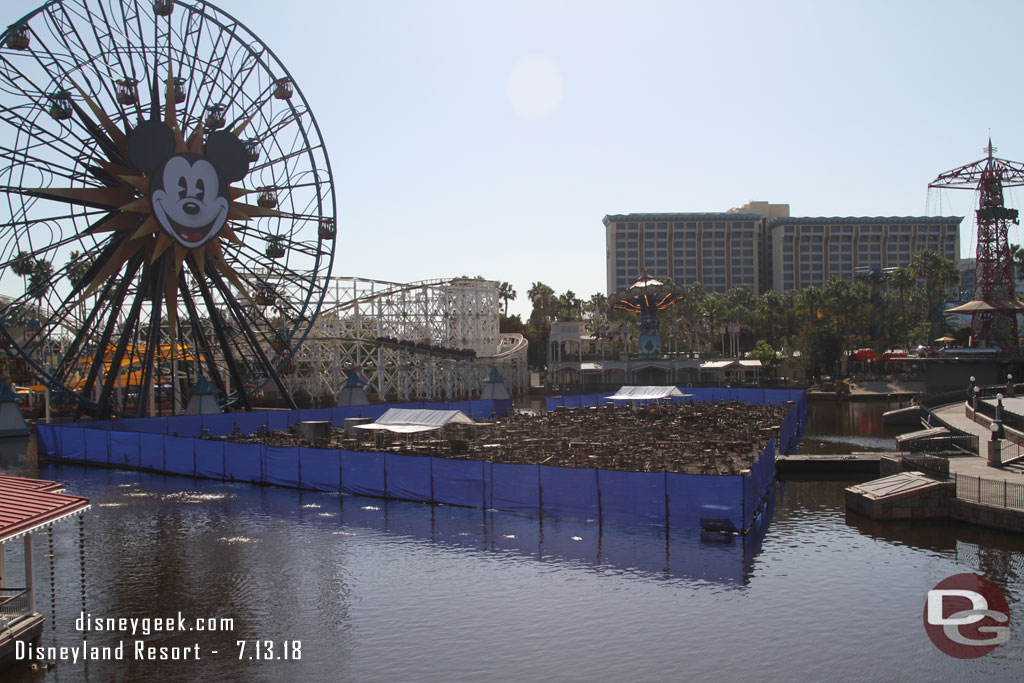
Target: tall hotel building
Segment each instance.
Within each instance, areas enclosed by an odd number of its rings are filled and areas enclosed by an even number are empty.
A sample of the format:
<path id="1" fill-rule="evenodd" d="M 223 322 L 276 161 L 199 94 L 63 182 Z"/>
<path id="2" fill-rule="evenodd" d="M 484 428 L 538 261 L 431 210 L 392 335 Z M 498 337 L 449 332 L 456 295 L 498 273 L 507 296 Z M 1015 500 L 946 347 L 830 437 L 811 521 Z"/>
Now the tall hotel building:
<path id="1" fill-rule="evenodd" d="M 882 268 L 907 266 L 914 254 L 927 249 L 943 255 L 959 267 L 959 227 L 962 217 L 802 217 L 774 219 L 767 223 L 770 244 L 768 259 L 771 263 L 772 288 L 779 293 L 821 285 L 833 276 L 852 281 L 856 270 L 866 268 Z"/>
<path id="2" fill-rule="evenodd" d="M 723 294 L 733 287 L 748 286 L 757 295 L 772 288 L 779 293 L 821 284 L 834 275 L 852 281 L 856 269 L 907 265 L 915 252 L 930 248 L 959 264 L 959 227 L 962 217 L 837 218 L 790 218 L 788 205 L 751 202 L 741 208 L 721 213 L 640 213 L 605 216 L 606 242 L 606 285 L 608 295 L 632 285 L 645 268 L 650 277 L 686 285 L 701 282 L 707 291 Z"/>

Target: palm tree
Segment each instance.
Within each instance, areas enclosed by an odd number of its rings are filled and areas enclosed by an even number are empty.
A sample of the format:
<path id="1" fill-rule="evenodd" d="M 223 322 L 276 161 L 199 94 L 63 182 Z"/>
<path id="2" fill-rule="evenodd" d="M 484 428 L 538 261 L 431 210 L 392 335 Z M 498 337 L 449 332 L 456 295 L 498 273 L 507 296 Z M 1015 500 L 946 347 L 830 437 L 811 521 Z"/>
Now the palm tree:
<path id="1" fill-rule="evenodd" d="M 38 259 L 33 262 L 33 267 L 28 279 L 27 292 L 31 297 L 37 300 L 37 310 L 35 315 L 37 319 L 42 315 L 42 303 L 51 285 L 51 281 L 54 270 L 51 262 L 45 259 Z"/>
<path id="2" fill-rule="evenodd" d="M 572 290 L 568 290 L 558 297 L 559 310 L 559 317 L 567 321 L 572 321 L 579 320 L 581 316 L 581 302 Z"/>
<path id="3" fill-rule="evenodd" d="M 953 262 L 940 254 L 930 250 L 924 250 L 911 257 L 910 270 L 916 279 L 923 282 L 926 297 L 929 323 L 929 341 L 935 338 L 937 332 L 942 330 L 942 305 L 950 289 L 960 281 L 960 274 Z"/>
<path id="4" fill-rule="evenodd" d="M 811 286 L 798 291 L 797 298 L 798 311 L 805 314 L 805 320 L 812 323 L 823 319 L 825 314 L 824 306 L 825 298 L 821 289 Z"/>
<path id="5" fill-rule="evenodd" d="M 593 319 L 603 315 L 607 309 L 607 296 L 601 292 L 592 294 L 585 306 Z"/>
<path id="6" fill-rule="evenodd" d="M 527 293 L 527 296 L 532 303 L 533 307 L 531 318 L 535 323 L 539 323 L 549 320 L 553 314 L 557 303 L 557 299 L 553 289 L 549 286 L 539 281 L 533 283 Z"/>
<path id="7" fill-rule="evenodd" d="M 511 284 L 507 282 L 500 282 L 498 289 L 498 296 L 504 303 L 504 310 L 503 314 L 507 317 L 507 313 L 509 300 L 515 300 L 517 297 L 517 293 Z"/>
<path id="8" fill-rule="evenodd" d="M 905 349 L 909 349 L 909 342 L 907 318 L 906 297 L 907 292 L 915 286 L 916 280 L 910 268 L 905 266 L 896 268 L 889 277 L 890 285 L 898 292 L 901 311 L 901 317 L 904 346 Z"/>
<path id="9" fill-rule="evenodd" d="M 34 261 L 31 254 L 25 250 L 20 250 L 15 258 L 10 263 L 11 270 L 17 275 L 21 276 L 23 280 L 23 285 L 28 292 L 28 284 L 26 278 L 32 273 L 33 269 Z"/>
<path id="10" fill-rule="evenodd" d="M 1024 246 L 1014 244 L 1009 246 L 1010 258 L 1014 265 L 1017 279 L 1024 282 Z"/>
<path id="11" fill-rule="evenodd" d="M 723 296 L 716 293 L 711 293 L 706 296 L 701 304 L 701 312 L 708 324 L 709 330 L 711 335 L 716 334 L 717 327 L 726 321 L 725 320 L 728 310 L 726 302 Z M 724 357 L 725 335 L 723 331 L 722 336 L 722 353 Z"/>
<path id="12" fill-rule="evenodd" d="M 83 279 L 93 264 L 93 260 L 86 258 L 84 254 L 74 249 L 69 255 L 68 263 L 66 267 L 68 280 L 72 287 L 77 290 L 86 284 Z"/>
<path id="13" fill-rule="evenodd" d="M 768 328 L 769 332 L 769 337 L 768 342 L 773 349 L 777 348 L 775 337 L 776 326 L 783 317 L 784 302 L 781 296 L 774 290 L 768 290 L 758 298 L 755 308 L 757 314 Z"/>

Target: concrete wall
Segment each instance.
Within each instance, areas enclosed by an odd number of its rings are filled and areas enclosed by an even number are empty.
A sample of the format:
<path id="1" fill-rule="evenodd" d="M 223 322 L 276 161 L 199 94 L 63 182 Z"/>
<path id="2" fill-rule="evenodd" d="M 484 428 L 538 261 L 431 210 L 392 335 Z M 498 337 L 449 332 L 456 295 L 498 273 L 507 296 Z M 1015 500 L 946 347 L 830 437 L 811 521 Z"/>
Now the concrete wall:
<path id="1" fill-rule="evenodd" d="M 909 493 L 905 495 L 877 500 L 846 489 L 846 504 L 848 509 L 871 518 L 883 520 L 939 518 L 949 517 L 950 502 L 955 494 L 955 486 L 951 481 L 927 489 L 918 493 Z"/>
<path id="2" fill-rule="evenodd" d="M 953 498 L 950 502 L 949 511 L 950 518 L 990 528 L 1018 533 L 1024 533 L 1024 511 L 1000 507 Z"/>

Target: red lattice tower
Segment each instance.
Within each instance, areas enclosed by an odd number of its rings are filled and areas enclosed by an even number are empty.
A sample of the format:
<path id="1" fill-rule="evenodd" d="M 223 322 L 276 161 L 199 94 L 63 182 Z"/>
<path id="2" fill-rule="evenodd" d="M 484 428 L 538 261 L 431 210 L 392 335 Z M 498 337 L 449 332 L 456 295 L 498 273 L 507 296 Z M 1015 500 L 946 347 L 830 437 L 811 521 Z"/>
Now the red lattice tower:
<path id="1" fill-rule="evenodd" d="M 1004 207 L 1003 188 L 1024 185 L 1024 164 L 994 157 L 995 148 L 989 139 L 985 158 L 940 174 L 928 187 L 935 188 L 976 189 L 979 193 L 979 207 L 976 212 L 977 235 L 974 300 L 952 311 L 972 313 L 973 338 L 987 347 L 996 344 L 1005 349 L 1018 349 L 1017 312 L 1024 308 L 1015 298 L 1014 269 L 1008 246 L 1008 224 L 1018 224 L 1018 210 Z"/>

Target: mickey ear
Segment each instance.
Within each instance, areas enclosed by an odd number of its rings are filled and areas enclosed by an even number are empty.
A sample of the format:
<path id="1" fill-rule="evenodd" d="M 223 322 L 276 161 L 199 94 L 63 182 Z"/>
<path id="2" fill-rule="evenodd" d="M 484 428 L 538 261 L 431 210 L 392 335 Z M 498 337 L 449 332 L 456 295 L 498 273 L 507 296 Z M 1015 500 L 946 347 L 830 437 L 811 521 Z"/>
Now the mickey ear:
<path id="1" fill-rule="evenodd" d="M 155 172 L 168 158 L 174 154 L 175 146 L 174 132 L 165 123 L 154 120 L 147 120 L 139 124 L 128 136 L 127 147 L 129 159 L 137 168 L 151 174 Z"/>
<path id="2" fill-rule="evenodd" d="M 234 134 L 224 131 L 217 131 L 209 134 L 205 146 L 205 156 L 220 172 L 224 178 L 230 182 L 241 180 L 248 173 L 249 167 L 248 155 L 242 143 Z"/>

